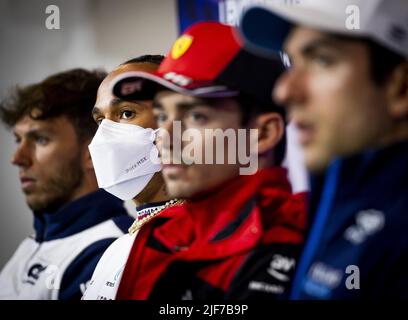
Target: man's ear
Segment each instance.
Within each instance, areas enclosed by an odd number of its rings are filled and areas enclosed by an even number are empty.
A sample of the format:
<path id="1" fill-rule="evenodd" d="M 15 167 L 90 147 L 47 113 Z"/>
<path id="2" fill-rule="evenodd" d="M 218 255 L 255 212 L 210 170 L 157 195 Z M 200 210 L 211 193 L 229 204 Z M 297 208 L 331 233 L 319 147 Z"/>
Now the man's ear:
<path id="1" fill-rule="evenodd" d="M 396 119 L 400 119 L 408 116 L 408 60 L 398 65 L 392 73 L 388 82 L 387 91 L 388 104 L 390 109 L 391 115 Z"/>
<path id="2" fill-rule="evenodd" d="M 269 113 L 261 114 L 256 117 L 255 124 L 257 130 L 258 128 L 258 153 L 261 154 L 265 153 L 273 149 L 278 143 L 282 138 L 284 134 L 285 126 L 282 116 L 275 112 L 271 112 Z"/>

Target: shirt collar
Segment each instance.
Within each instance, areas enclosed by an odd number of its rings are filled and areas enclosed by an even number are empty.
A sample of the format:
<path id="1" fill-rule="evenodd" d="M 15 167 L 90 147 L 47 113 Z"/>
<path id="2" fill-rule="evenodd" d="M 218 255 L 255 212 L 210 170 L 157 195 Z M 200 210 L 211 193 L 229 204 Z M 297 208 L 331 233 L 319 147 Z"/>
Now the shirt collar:
<path id="1" fill-rule="evenodd" d="M 103 188 L 64 205 L 54 212 L 36 213 L 34 219 L 35 239 L 39 242 L 53 240 L 70 236 L 96 225 L 111 218 L 123 215 L 127 215 L 127 212 L 123 205 L 123 201 L 106 192 Z"/>
<path id="2" fill-rule="evenodd" d="M 196 255 L 210 257 L 215 259 L 233 254 L 238 251 L 244 250 L 254 245 L 262 236 L 263 217 L 254 205 L 259 199 L 271 200 L 273 204 L 266 204 L 272 208 L 268 213 L 274 219 L 278 219 L 275 214 L 279 215 L 283 212 L 273 210 L 274 207 L 280 207 L 281 203 L 291 195 L 291 188 L 286 176 L 287 172 L 282 168 L 261 169 L 255 175 L 240 176 L 218 187 L 216 191 L 186 201 L 183 205 L 171 208 L 163 214 L 162 219 L 169 218 L 169 221 L 154 230 L 154 236 L 169 249 L 196 247 L 200 250 L 189 250 L 192 258 Z"/>
<path id="3" fill-rule="evenodd" d="M 149 203 L 141 205 L 136 207 L 136 216 L 137 220 L 141 220 L 142 219 L 161 207 L 166 204 L 166 200 L 161 202 Z"/>

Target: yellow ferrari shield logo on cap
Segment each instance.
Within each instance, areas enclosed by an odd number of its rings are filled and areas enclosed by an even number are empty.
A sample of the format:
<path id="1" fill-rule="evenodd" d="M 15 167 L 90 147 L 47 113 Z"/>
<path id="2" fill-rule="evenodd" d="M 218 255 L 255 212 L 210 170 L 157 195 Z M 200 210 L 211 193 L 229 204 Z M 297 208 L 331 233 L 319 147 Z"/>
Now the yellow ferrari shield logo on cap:
<path id="1" fill-rule="evenodd" d="M 193 39 L 192 37 L 187 35 L 182 35 L 184 36 L 179 37 L 174 44 L 171 50 L 171 56 L 173 59 L 177 59 L 179 58 L 188 50 L 192 43 Z"/>

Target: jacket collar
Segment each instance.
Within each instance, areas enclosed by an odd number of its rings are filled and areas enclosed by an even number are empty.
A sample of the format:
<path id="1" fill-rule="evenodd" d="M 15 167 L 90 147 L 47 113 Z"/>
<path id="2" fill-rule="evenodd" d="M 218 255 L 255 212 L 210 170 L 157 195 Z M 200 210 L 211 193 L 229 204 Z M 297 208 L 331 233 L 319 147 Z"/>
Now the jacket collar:
<path id="1" fill-rule="evenodd" d="M 286 170 L 282 168 L 262 169 L 253 175 L 240 176 L 224 184 L 209 195 L 187 201 L 184 205 L 167 211 L 161 218 L 170 217 L 169 221 L 155 228 L 154 237 L 167 247 L 171 251 L 186 251 L 185 260 L 208 259 L 217 259 L 239 253 L 253 247 L 260 241 L 268 224 L 276 223 L 285 214 L 280 209 L 283 203 L 291 196 L 291 188 L 286 176 Z M 264 207 L 268 207 L 267 214 L 262 214 Z"/>
<path id="2" fill-rule="evenodd" d="M 329 167 L 323 175 L 317 176 L 311 175 L 311 202 L 318 202 L 323 189 L 324 183 L 329 172 L 336 166 L 340 166 L 339 175 L 337 182 L 337 189 L 336 198 L 341 198 L 363 193 L 369 194 L 372 191 L 384 186 L 390 187 L 390 186 L 405 182 L 408 174 L 408 141 L 403 141 L 383 148 L 371 149 L 352 156 L 336 159 Z"/>
<path id="3" fill-rule="evenodd" d="M 408 178 L 408 141 L 403 141 L 383 148 L 371 149 L 348 157 L 338 158 L 334 160 L 323 174 L 317 175 L 310 175 L 310 185 L 308 217 L 308 222 L 309 226 L 316 220 L 315 216 L 319 209 L 324 199 L 323 195 L 330 188 L 335 188 L 335 193 L 330 205 L 333 206 L 333 203 L 347 203 L 357 205 L 362 202 L 377 196 L 376 202 L 381 201 L 381 194 L 389 190 L 405 188 Z M 335 185 L 329 187 L 327 177 L 336 171 Z M 343 217 L 337 216 L 337 219 L 348 219 L 343 214 Z"/>
<path id="4" fill-rule="evenodd" d="M 34 215 L 34 220 L 35 238 L 37 242 L 48 241 L 67 237 L 96 225 L 111 218 L 123 215 L 127 215 L 127 212 L 123 205 L 123 201 L 111 195 L 103 190 L 99 190 L 84 196 L 76 200 L 64 205 L 55 212 L 38 213 Z"/>

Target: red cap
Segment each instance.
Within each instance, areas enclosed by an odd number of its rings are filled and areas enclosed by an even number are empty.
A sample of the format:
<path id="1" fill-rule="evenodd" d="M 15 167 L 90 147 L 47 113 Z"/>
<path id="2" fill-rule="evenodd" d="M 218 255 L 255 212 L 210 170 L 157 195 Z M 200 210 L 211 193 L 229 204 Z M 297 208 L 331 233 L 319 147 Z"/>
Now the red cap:
<path id="1" fill-rule="evenodd" d="M 283 70 L 283 66 L 279 59 L 266 59 L 257 57 L 247 52 L 243 52 L 242 43 L 238 37 L 235 28 L 216 22 L 200 22 L 192 26 L 174 42 L 173 46 L 161 64 L 157 72 L 152 73 L 135 71 L 124 73 L 114 79 L 112 88 L 114 95 L 126 100 L 146 100 L 151 99 L 159 87 L 159 85 L 183 94 L 202 97 L 227 97 L 236 96 L 241 92 L 252 94 L 258 98 L 265 97 L 271 101 L 272 86 L 278 76 Z M 261 93 L 260 79 L 266 87 Z"/>

